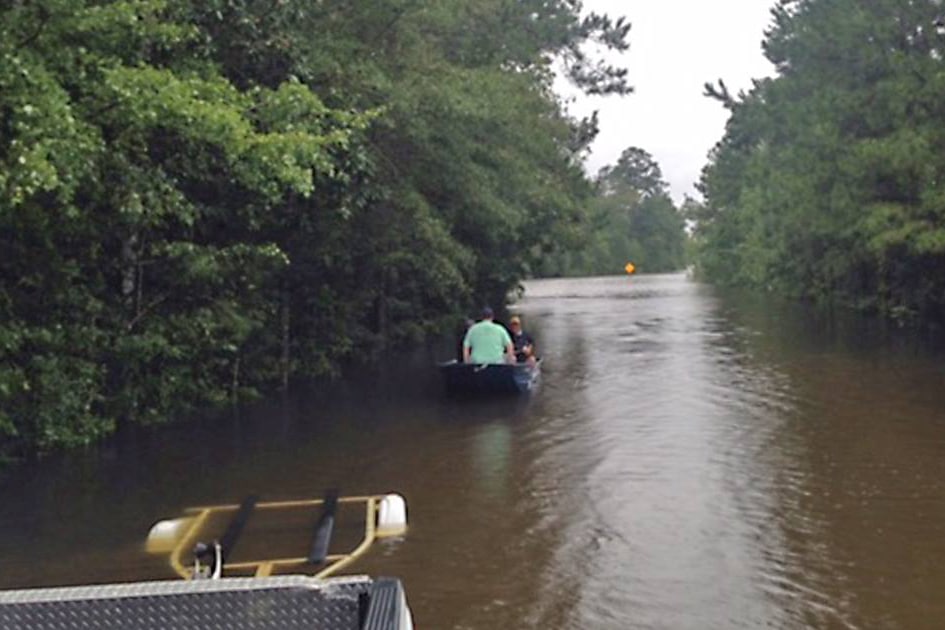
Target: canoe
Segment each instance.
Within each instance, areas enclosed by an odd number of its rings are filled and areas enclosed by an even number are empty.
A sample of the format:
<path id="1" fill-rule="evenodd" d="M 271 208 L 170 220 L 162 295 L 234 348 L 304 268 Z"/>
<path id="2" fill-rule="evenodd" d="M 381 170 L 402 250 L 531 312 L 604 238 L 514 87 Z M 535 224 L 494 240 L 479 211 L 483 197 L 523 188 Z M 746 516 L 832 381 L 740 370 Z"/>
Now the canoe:
<path id="1" fill-rule="evenodd" d="M 526 363 L 506 364 L 465 364 L 454 360 L 438 364 L 447 392 L 478 395 L 505 394 L 520 394 L 529 392 L 536 387 L 541 371 L 541 359 L 534 366 Z"/>

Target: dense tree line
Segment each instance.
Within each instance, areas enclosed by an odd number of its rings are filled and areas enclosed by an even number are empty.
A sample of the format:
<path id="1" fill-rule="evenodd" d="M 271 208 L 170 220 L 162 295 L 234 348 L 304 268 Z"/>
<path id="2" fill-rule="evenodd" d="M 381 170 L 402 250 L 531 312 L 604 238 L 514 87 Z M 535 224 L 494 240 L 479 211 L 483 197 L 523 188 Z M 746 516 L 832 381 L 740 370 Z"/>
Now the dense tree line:
<path id="1" fill-rule="evenodd" d="M 707 93 L 732 110 L 725 135 L 714 151 L 701 180 L 706 203 L 696 213 L 700 272 L 713 281 L 757 287 L 808 298 L 838 300 L 898 317 L 922 316 L 940 320 L 945 314 L 945 151 L 945 40 L 941 4 L 934 0 L 873 0 L 783 0 L 777 6 L 763 46 L 766 55 L 776 68 L 776 77 L 757 81 L 749 92 L 732 96 L 723 83 L 707 86 Z"/>
<path id="2" fill-rule="evenodd" d="M 681 269 L 685 265 L 687 242 L 683 214 L 674 204 L 658 163 L 647 151 L 631 146 L 622 153 L 616 164 L 603 168 L 595 179 L 594 194 L 588 205 L 590 210 L 577 244 L 546 259 L 539 268 L 541 274 L 548 276 L 578 276 L 622 274 L 629 261 L 642 272 L 663 272 Z"/>
<path id="3" fill-rule="evenodd" d="M 353 356 L 369 357 L 388 346 L 421 338 L 475 303 L 502 296 L 547 253 L 576 240 L 592 188 L 581 171 L 581 155 L 593 136 L 594 124 L 569 118 L 551 89 L 553 63 L 564 63 L 568 78 L 590 94 L 629 92 L 624 71 L 599 62 L 584 52 L 585 43 L 626 50 L 629 25 L 597 14 L 583 15 L 578 0 L 42 0 L 0 0 L 0 442 L 6 454 L 87 443 L 115 430 L 120 422 L 150 423 L 298 376 L 326 374 Z"/>

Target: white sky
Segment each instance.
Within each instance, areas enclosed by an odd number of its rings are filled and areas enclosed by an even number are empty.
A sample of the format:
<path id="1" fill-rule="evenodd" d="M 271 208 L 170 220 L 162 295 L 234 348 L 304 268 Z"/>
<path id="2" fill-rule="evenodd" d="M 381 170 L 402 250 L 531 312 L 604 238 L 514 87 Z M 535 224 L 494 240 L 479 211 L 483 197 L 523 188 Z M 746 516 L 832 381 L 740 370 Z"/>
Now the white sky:
<path id="1" fill-rule="evenodd" d="M 600 131 L 585 167 L 593 176 L 603 166 L 614 163 L 625 148 L 636 146 L 648 151 L 657 161 L 677 203 L 687 194 L 699 198 L 693 186 L 698 180 L 710 149 L 722 137 L 728 113 L 717 101 L 702 96 L 704 83 L 723 79 L 733 94 L 750 87 L 751 79 L 772 75 L 774 69 L 762 55 L 761 45 L 775 0 L 584 0 L 584 11 L 609 14 L 613 19 L 625 15 L 633 25 L 629 34 L 630 50 L 620 55 L 610 53 L 607 58 L 613 63 L 629 69 L 629 81 L 635 92 L 625 97 L 578 97 L 568 108 L 574 116 L 584 116 L 599 110 Z M 575 90 L 562 84 L 558 91 L 564 95 L 575 95 Z"/>

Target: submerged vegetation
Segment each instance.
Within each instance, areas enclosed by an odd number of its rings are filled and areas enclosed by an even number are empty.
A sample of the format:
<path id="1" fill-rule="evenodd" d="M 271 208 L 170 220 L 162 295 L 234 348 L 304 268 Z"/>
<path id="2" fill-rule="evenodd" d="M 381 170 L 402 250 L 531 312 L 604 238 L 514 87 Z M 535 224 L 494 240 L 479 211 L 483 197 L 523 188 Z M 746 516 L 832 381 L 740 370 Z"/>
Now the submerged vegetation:
<path id="1" fill-rule="evenodd" d="M 587 94 L 628 93 L 625 72 L 585 55 L 584 44 L 626 50 L 629 25 L 600 15 L 583 15 L 576 0 L 319 0 L 117 0 L 0 1 L 0 442 L 3 453 L 24 453 L 87 443 L 115 430 L 119 423 L 156 423 L 201 404 L 220 402 L 259 388 L 283 385 L 292 377 L 330 373 L 351 357 L 369 358 L 390 345 L 418 339 L 473 303 L 503 295 L 554 250 L 581 244 L 592 188 L 582 170 L 582 156 L 596 129 L 593 120 L 571 120 L 551 89 L 555 63 Z"/>
<path id="2" fill-rule="evenodd" d="M 699 270 L 710 281 L 762 288 L 804 298 L 837 300 L 899 318 L 921 317 L 940 322 L 945 316 L 945 110 L 945 35 L 941 3 L 934 1 L 781 0 L 763 47 L 778 74 L 756 82 L 749 92 L 734 96 L 721 84 L 707 86 L 707 93 L 732 111 L 723 140 L 715 148 L 701 181 L 706 203 L 694 212 Z"/>

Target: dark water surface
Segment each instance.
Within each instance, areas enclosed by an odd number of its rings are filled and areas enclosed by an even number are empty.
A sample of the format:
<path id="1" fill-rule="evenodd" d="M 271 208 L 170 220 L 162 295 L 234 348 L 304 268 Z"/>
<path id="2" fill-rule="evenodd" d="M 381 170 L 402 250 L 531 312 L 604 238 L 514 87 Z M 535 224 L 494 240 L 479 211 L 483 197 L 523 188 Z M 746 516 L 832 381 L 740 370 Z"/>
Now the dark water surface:
<path id="1" fill-rule="evenodd" d="M 518 306 L 546 357 L 542 387 L 530 400 L 454 401 L 442 396 L 430 354 L 322 392 L 306 392 L 241 409 L 236 419 L 207 419 L 118 441 L 107 448 L 19 468 L 0 480 L 0 586 L 13 587 L 117 581 L 167 576 L 163 561 L 142 554 L 143 538 L 152 523 L 189 505 L 237 501 L 251 491 L 270 499 L 310 497 L 335 484 L 347 493 L 402 492 L 408 500 L 412 524 L 405 540 L 379 544 L 354 570 L 403 578 L 419 629 L 569 628 L 945 628 L 945 357 L 907 334 L 889 335 L 867 321 L 813 314 L 801 308 L 726 295 L 677 275 L 531 282 Z"/>

